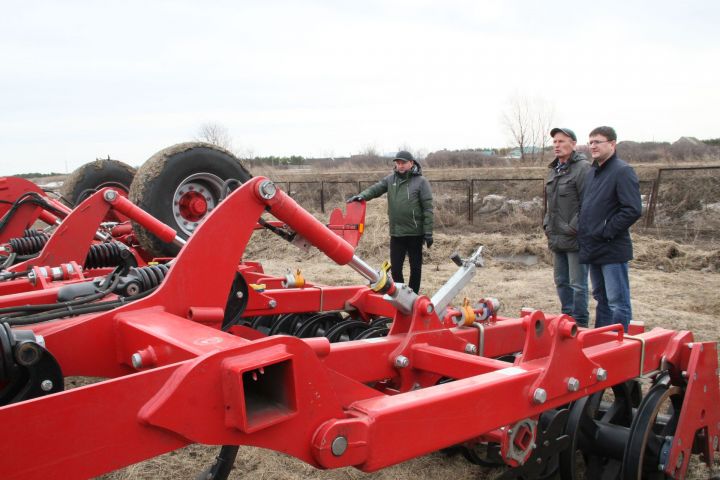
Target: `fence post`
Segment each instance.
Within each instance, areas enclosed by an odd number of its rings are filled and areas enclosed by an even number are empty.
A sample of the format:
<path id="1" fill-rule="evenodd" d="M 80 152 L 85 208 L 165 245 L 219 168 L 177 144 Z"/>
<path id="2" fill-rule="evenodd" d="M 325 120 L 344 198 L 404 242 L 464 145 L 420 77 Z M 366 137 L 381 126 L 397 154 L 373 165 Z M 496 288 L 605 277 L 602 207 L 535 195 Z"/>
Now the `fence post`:
<path id="1" fill-rule="evenodd" d="M 659 167 L 658 171 L 657 176 L 652 186 L 650 197 L 647 207 L 645 222 L 645 226 L 646 228 L 654 226 L 654 219 L 658 195 L 661 181 L 661 176 L 663 169 Z"/>
<path id="2" fill-rule="evenodd" d="M 321 181 L 320 198 L 321 213 L 325 213 L 324 191 L 324 181 Z"/>
<path id="3" fill-rule="evenodd" d="M 473 221 L 473 208 L 472 199 L 473 201 L 472 190 L 473 181 L 472 179 L 468 179 L 467 195 L 468 217 L 468 221 L 471 225 Z"/>

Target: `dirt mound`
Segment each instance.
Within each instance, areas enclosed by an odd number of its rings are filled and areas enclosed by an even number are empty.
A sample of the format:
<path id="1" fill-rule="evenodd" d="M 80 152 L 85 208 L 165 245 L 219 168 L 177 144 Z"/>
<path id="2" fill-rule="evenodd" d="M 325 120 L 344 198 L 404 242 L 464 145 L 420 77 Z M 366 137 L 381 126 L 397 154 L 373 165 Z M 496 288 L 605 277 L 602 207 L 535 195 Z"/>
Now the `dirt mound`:
<path id="1" fill-rule="evenodd" d="M 635 268 L 648 269 L 657 269 L 672 272 L 683 270 L 699 270 L 705 272 L 711 271 L 715 272 L 720 271 L 720 250 L 688 244 L 680 244 L 674 241 L 662 240 L 644 236 L 634 236 L 634 260 L 631 265 Z"/>

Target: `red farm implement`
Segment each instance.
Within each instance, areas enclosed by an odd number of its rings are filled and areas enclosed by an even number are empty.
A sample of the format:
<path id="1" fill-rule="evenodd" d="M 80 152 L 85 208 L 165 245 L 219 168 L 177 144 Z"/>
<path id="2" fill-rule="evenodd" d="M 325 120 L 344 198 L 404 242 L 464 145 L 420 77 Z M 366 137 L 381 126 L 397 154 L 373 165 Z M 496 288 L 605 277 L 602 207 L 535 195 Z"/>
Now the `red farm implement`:
<path id="1" fill-rule="evenodd" d="M 357 256 L 352 245 L 335 233 L 353 222 L 335 213 L 336 232 L 319 222 L 270 181 L 260 176 L 249 180 L 213 206 L 163 272 L 133 294 L 50 310 L 0 316 L 0 420 L 6 431 L 0 468 L 2 478 L 49 478 L 61 471 L 66 478 L 88 478 L 194 443 L 224 446 L 204 478 L 226 478 L 239 445 L 252 445 L 284 452 L 320 469 L 350 466 L 369 472 L 440 449 L 458 448 L 474 463 L 506 464 L 501 479 L 579 478 L 584 469 L 588 478 L 684 478 L 693 453 L 712 464 L 719 447 L 720 423 L 717 344 L 694 341 L 691 332 L 657 329 L 627 333 L 619 326 L 582 330 L 570 317 L 527 310 L 517 318 L 501 317 L 492 298 L 451 308 L 449 304 L 481 262 L 480 250 L 459 264 L 457 273 L 431 298 L 413 293 L 406 285 L 393 283 L 386 264 L 377 270 Z M 277 278 L 264 274 L 260 264 L 242 261 L 246 246 L 259 222 L 317 248 L 339 265 L 347 265 L 369 282 L 368 286 L 336 287 L 307 283 L 299 273 Z M 69 376 L 102 377 L 104 381 L 65 391 L 62 383 Z M 123 212 L 151 231 L 156 217 L 131 210 L 130 201 Z M 117 269 L 103 277 L 108 284 L 127 282 L 130 270 Z M 82 230 L 84 244 L 91 244 L 100 212 Z M 109 209 L 107 188 L 86 199 Z M 264 211 L 278 219 L 276 224 L 260 219 Z"/>

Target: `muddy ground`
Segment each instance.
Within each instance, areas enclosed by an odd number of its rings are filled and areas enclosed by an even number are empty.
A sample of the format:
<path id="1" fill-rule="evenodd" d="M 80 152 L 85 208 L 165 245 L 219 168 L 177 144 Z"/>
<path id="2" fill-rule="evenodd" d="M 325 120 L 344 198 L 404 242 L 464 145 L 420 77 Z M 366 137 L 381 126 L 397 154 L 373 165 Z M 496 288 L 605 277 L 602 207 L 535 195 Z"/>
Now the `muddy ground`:
<path id="1" fill-rule="evenodd" d="M 720 309 L 720 251 L 715 245 L 684 245 L 648 237 L 635 236 L 636 260 L 632 263 L 630 275 L 635 320 L 644 320 L 647 330 L 656 327 L 691 330 L 698 340 L 719 340 L 720 328 L 717 313 Z M 550 313 L 558 312 L 559 307 L 552 280 L 552 269 L 543 238 L 534 234 L 506 236 L 495 234 L 451 235 L 439 233 L 431 250 L 426 252 L 422 291 L 431 296 L 457 268 L 447 258 L 455 250 L 467 256 L 477 244 L 484 244 L 486 262 L 473 281 L 460 295 L 475 299 L 491 296 L 501 299 L 503 316 L 514 316 L 524 307 L 532 307 Z M 441 478 L 466 479 L 494 478 L 500 471 L 470 464 L 462 456 L 434 453 L 376 472 L 367 474 L 351 468 L 328 471 L 317 470 L 297 460 L 275 452 L 249 447 L 242 447 L 231 477 L 235 479 L 282 479 L 295 480 L 305 478 L 330 479 L 417 480 Z M 362 284 L 360 276 L 348 268 L 334 265 L 318 252 L 304 253 L 264 233 L 256 233 L 246 255 L 248 259 L 261 260 L 267 272 L 283 275 L 289 269 L 300 268 L 307 280 L 327 284 Z M 102 477 L 110 479 L 178 479 L 193 478 L 209 463 L 217 452 L 217 447 L 192 446 L 127 468 Z M 379 265 L 387 256 L 385 230 L 369 228 L 357 252 L 372 265 Z M 497 257 L 517 257 L 538 261 L 533 266 L 498 260 Z M 690 478 L 706 478 L 708 474 L 706 469 L 695 462 Z M 372 212 L 367 223 L 372 225 L 373 216 Z M 266 252 L 273 252 L 271 259 Z"/>

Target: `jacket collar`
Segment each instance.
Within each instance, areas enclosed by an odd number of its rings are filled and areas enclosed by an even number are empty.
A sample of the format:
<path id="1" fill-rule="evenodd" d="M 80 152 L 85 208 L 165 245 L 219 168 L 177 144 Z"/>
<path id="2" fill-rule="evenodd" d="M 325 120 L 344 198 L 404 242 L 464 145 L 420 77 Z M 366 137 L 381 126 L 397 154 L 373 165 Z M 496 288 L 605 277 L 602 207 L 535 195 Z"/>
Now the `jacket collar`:
<path id="1" fill-rule="evenodd" d="M 570 164 L 574 163 L 585 158 L 585 156 L 581 154 L 580 155 L 577 151 L 573 151 L 570 157 L 566 163 Z M 559 162 L 559 157 L 556 157 L 553 161 L 548 164 L 548 168 L 555 169 Z"/>
<path id="2" fill-rule="evenodd" d="M 610 157 L 601 165 L 596 161 L 598 160 L 593 160 L 592 166 L 597 170 L 600 171 L 606 168 L 608 164 L 609 164 L 614 161 L 617 157 L 617 151 L 615 151 L 611 157 Z"/>

